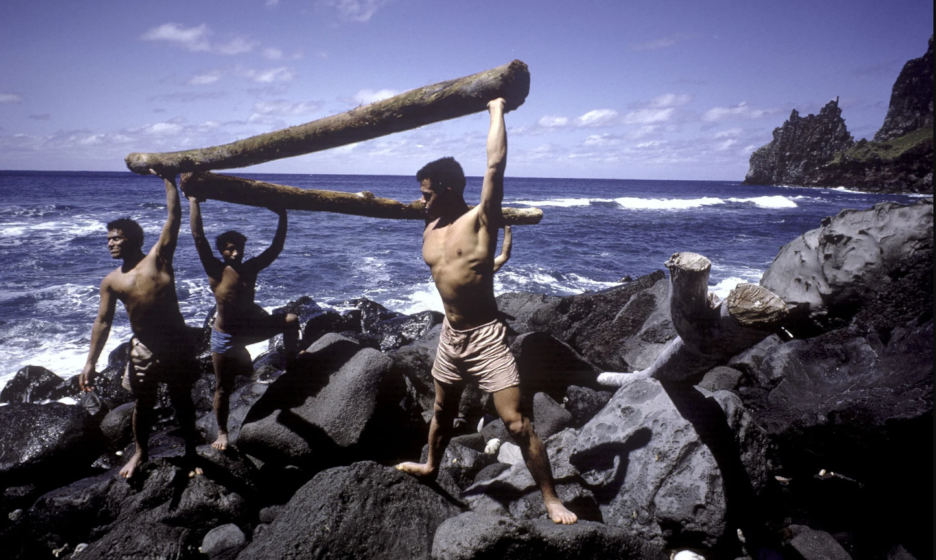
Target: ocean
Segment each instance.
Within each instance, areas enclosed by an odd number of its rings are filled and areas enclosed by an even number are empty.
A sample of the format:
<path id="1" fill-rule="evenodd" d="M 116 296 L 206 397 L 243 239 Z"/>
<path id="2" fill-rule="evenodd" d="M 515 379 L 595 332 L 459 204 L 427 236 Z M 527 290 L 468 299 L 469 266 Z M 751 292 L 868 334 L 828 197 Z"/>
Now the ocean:
<path id="1" fill-rule="evenodd" d="M 554 295 L 568 295 L 614 287 L 626 276 L 635 278 L 661 268 L 674 252 L 692 251 L 712 260 L 711 290 L 723 297 L 739 282 L 756 283 L 783 245 L 843 209 L 866 209 L 881 201 L 914 202 L 912 196 L 866 194 L 847 190 L 743 185 L 736 182 L 505 178 L 505 206 L 542 208 L 545 216 L 539 225 L 513 227 L 513 257 L 496 275 L 496 293 L 524 291 Z M 161 179 L 124 172 L 56 172 L 0 171 L 0 388 L 24 365 L 41 365 L 66 378 L 79 373 L 87 356 L 92 322 L 98 309 L 100 281 L 117 266 L 106 251 L 106 222 L 128 215 L 144 226 L 146 251 L 156 239 L 166 218 L 165 193 Z M 256 302 L 270 310 L 306 294 L 321 304 L 337 306 L 345 300 L 364 296 L 402 314 L 442 308 L 421 253 L 422 222 L 374 219 L 336 214 L 290 211 L 287 244 L 279 259 L 259 276 Z M 233 175 L 291 186 L 353 192 L 370 191 L 378 196 L 409 202 L 420 196 L 413 176 L 298 175 L 237 173 Z M 188 225 L 188 202 L 183 197 L 183 223 L 175 259 L 176 281 L 181 311 L 188 325 L 201 326 L 214 301 L 195 251 Z M 201 206 L 208 239 L 233 228 L 247 235 L 247 259 L 268 247 L 278 222 L 275 214 L 267 210 L 209 200 Z M 110 338 L 97 367 L 104 368 L 107 354 L 131 335 L 125 311 L 119 304 Z M 469 176 L 465 200 L 477 204 L 482 179 Z"/>

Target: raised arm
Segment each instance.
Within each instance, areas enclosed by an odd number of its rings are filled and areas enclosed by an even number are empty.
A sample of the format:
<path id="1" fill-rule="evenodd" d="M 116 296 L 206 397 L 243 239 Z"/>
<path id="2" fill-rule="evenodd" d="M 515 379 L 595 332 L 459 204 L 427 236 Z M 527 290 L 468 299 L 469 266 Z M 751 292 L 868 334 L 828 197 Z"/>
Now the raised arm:
<path id="1" fill-rule="evenodd" d="M 82 371 L 79 375 L 79 386 L 84 391 L 89 391 L 93 389 L 92 383 L 97 362 L 107 341 L 115 312 L 117 299 L 110 288 L 108 278 L 105 278 L 101 285 L 99 310 L 92 327 L 91 342 L 90 349 L 86 363 Z"/>
<path id="2" fill-rule="evenodd" d="M 287 230 L 287 215 L 285 209 L 270 209 L 278 214 L 279 218 L 277 229 L 272 242 L 270 246 L 258 256 L 250 260 L 248 263 L 258 271 L 266 268 L 272 264 L 282 251 L 284 247 Z"/>
<path id="3" fill-rule="evenodd" d="M 504 225 L 504 237 L 501 254 L 494 260 L 493 272 L 496 272 L 510 259 L 512 246 L 512 234 L 510 225 Z"/>
<path id="4" fill-rule="evenodd" d="M 502 97 L 487 103 L 490 115 L 490 125 L 487 143 L 487 165 L 483 181 L 479 214 L 479 221 L 481 226 L 491 231 L 501 227 L 502 217 L 503 183 L 506 165 L 507 149 L 506 129 L 504 119 L 505 101 Z"/>
<path id="5" fill-rule="evenodd" d="M 200 201 L 195 197 L 189 196 L 190 208 L 190 225 L 196 249 L 202 264 L 209 278 L 220 281 L 224 268 L 224 263 L 213 254 L 210 243 L 205 237 L 200 209 Z"/>
<path id="6" fill-rule="evenodd" d="M 151 253 L 155 252 L 159 260 L 171 265 L 178 238 L 181 222 L 181 209 L 180 198 L 175 181 L 175 176 L 171 177 L 162 177 L 165 183 L 167 210 L 168 216 L 157 242 L 150 251 Z"/>

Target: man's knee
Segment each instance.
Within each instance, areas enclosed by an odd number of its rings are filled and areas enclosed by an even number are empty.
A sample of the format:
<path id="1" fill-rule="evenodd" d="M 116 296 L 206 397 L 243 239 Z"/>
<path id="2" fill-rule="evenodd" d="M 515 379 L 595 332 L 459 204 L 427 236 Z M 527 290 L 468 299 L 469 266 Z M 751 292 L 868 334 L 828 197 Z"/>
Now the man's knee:
<path id="1" fill-rule="evenodd" d="M 528 440 L 533 431 L 532 424 L 528 418 L 518 413 L 502 419 L 508 432 L 513 439 L 518 442 Z"/>

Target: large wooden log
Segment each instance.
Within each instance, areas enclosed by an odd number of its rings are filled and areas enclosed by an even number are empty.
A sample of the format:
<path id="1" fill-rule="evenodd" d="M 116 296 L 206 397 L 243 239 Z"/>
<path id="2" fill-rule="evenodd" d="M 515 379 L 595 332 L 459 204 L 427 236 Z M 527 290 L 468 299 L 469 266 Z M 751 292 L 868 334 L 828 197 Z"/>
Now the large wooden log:
<path id="1" fill-rule="evenodd" d="M 602 373 L 598 379 L 599 383 L 610 386 L 620 386 L 633 379 L 648 378 L 679 382 L 691 380 L 762 340 L 782 326 L 789 313 L 787 306 L 780 298 L 765 288 L 750 284 L 739 284 L 723 303 L 707 289 L 711 263 L 706 257 L 692 253 L 675 253 L 666 264 L 671 273 L 670 296 L 671 318 L 678 335 L 664 350 L 649 368 L 631 374 L 610 372 Z"/>
<path id="2" fill-rule="evenodd" d="M 186 151 L 158 153 L 132 153 L 125 157 L 126 166 L 133 172 L 146 175 L 152 169 L 161 175 L 173 175 L 189 172 L 243 167 L 347 145 L 486 110 L 488 101 L 500 97 L 506 98 L 508 111 L 518 108 L 529 94 L 530 76 L 527 65 L 518 59 L 508 64 L 481 73 L 420 88 L 340 114 L 281 130 L 255 136 L 223 145 Z"/>
<path id="3" fill-rule="evenodd" d="M 387 219 L 424 220 L 426 216 L 421 204 L 417 201 L 406 204 L 390 199 L 377 197 L 369 192 L 357 193 L 312 189 L 306 189 L 205 172 L 182 174 L 181 186 L 187 196 L 224 201 L 232 203 L 271 208 L 283 208 L 295 210 L 322 211 Z M 539 208 L 502 208 L 504 223 L 508 225 L 531 225 L 539 223 L 543 214 Z"/>

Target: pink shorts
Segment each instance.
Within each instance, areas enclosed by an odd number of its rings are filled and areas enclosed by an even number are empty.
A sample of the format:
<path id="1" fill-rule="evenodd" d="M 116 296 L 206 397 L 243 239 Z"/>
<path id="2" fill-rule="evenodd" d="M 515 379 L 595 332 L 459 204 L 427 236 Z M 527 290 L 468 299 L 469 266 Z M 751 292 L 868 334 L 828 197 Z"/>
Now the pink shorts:
<path id="1" fill-rule="evenodd" d="M 481 390 L 492 393 L 511 387 L 519 385 L 519 373 L 515 360 L 506 343 L 506 327 L 499 319 L 474 328 L 462 331 L 452 329 L 447 319 L 444 319 L 437 355 L 432 370 L 432 377 L 443 384 L 451 384 L 469 381 L 476 381 Z"/>

